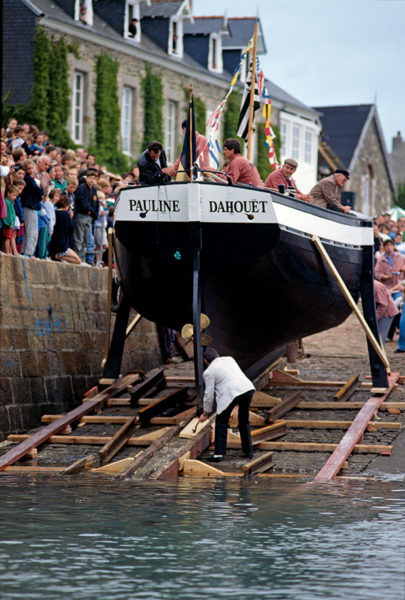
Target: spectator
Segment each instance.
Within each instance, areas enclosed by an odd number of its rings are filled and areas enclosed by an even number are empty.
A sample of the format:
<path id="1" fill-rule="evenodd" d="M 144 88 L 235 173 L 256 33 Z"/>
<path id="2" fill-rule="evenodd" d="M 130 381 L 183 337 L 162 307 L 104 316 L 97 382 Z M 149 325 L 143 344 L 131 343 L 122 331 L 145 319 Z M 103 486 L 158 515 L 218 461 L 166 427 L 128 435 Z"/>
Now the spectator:
<path id="1" fill-rule="evenodd" d="M 37 213 L 41 208 L 41 201 L 43 194 L 43 190 L 33 178 L 35 166 L 33 161 L 29 159 L 24 162 L 25 176 L 24 175 L 25 186 L 21 194 L 21 204 L 23 209 L 25 230 L 24 233 L 24 239 L 21 253 L 31 258 L 34 254 L 38 239 L 38 217 Z"/>
<path id="2" fill-rule="evenodd" d="M 94 223 L 94 232 L 95 254 L 95 260 L 96 266 L 101 257 L 102 259 L 103 250 L 107 249 L 107 234 L 106 230 L 108 209 L 104 193 L 98 190 L 97 194 L 99 201 L 99 210 L 98 217 Z"/>
<path id="3" fill-rule="evenodd" d="M 10 186 L 7 191 L 5 203 L 6 202 L 7 213 L 5 218 L 3 218 L 3 226 L 2 230 L 3 238 L 2 249 L 7 254 L 17 255 L 18 254 L 16 246 L 16 231 L 14 230 L 16 223 L 16 215 L 14 205 L 15 200 L 18 196 L 18 188 L 15 186 Z"/>
<path id="4" fill-rule="evenodd" d="M 62 165 L 56 164 L 53 170 L 53 179 L 51 179 L 51 182 L 52 186 L 63 191 L 64 192 L 66 192 L 67 185 L 66 180 L 64 177 L 64 173 Z"/>
<path id="5" fill-rule="evenodd" d="M 50 184 L 50 176 L 48 172 L 50 165 L 50 159 L 48 155 L 45 154 L 40 157 L 34 170 L 34 177 L 40 181 L 40 184 L 43 189 L 45 197 L 48 193 L 48 191 Z"/>
<path id="6" fill-rule="evenodd" d="M 86 180 L 78 186 L 75 195 L 75 220 L 74 243 L 74 250 L 79 256 L 82 261 L 84 261 L 86 252 L 89 234 L 92 223 L 98 216 L 98 211 L 99 205 L 97 197 L 97 191 L 95 187 L 97 176 L 97 171 L 90 169 L 87 172 Z"/>
<path id="7" fill-rule="evenodd" d="M 14 168 L 16 171 L 15 166 L 20 165 L 22 165 L 27 158 L 27 154 L 24 148 L 18 148 L 12 152 L 12 155 L 14 163 Z"/>
<path id="8" fill-rule="evenodd" d="M 19 148 L 23 148 L 27 154 L 27 156 L 30 152 L 29 153 L 29 148 L 26 142 L 26 136 L 27 134 L 24 128 L 24 126 L 18 125 L 17 126 L 14 131 L 15 135 L 15 138 L 12 143 L 12 150 L 15 150 Z"/>
<path id="9" fill-rule="evenodd" d="M 66 195 L 63 195 L 56 203 L 56 211 L 55 215 L 56 219 L 52 236 L 49 247 L 50 254 L 53 260 L 64 261 L 73 264 L 80 264 L 81 260 L 77 254 L 69 247 L 69 241 L 71 238 L 73 231 L 73 226 L 71 216 L 69 213 L 70 209 L 70 202 Z"/>

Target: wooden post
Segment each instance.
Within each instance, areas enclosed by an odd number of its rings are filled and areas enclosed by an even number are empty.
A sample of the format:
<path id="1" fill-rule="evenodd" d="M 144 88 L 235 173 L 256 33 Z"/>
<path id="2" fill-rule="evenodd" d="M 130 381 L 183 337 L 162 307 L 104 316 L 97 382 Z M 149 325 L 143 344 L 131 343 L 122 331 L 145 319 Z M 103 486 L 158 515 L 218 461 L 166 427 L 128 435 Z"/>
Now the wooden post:
<path id="1" fill-rule="evenodd" d="M 252 132 L 253 119 L 254 109 L 254 99 L 256 76 L 256 67 L 257 45 L 257 39 L 258 25 L 256 21 L 254 32 L 253 46 L 252 67 L 252 74 L 250 96 L 249 120 L 248 131 L 247 154 L 247 159 L 250 160 L 251 154 Z"/>
<path id="2" fill-rule="evenodd" d="M 194 86 L 190 85 L 189 90 L 190 95 L 189 98 L 189 141 L 190 163 L 190 169 L 189 173 L 190 181 L 193 181 L 193 166 L 192 162 L 193 156 L 193 141 L 192 112 L 192 105 L 193 91 L 193 87 Z"/>
<path id="3" fill-rule="evenodd" d="M 111 320 L 111 312 L 112 290 L 112 259 L 113 255 L 112 250 L 112 239 L 113 229 L 109 227 L 108 232 L 108 290 L 106 320 L 107 318 L 106 326 L 105 347 L 104 352 L 104 356 L 101 365 L 102 369 L 105 366 L 108 356 L 110 340 Z"/>
<path id="4" fill-rule="evenodd" d="M 379 344 L 368 325 L 348 289 L 329 256 L 318 236 L 312 236 L 312 240 L 322 256 L 337 282 L 342 292 L 358 319 L 369 340 L 384 366 L 386 367 L 388 374 L 391 374 L 390 366 L 385 353 L 381 348 Z"/>

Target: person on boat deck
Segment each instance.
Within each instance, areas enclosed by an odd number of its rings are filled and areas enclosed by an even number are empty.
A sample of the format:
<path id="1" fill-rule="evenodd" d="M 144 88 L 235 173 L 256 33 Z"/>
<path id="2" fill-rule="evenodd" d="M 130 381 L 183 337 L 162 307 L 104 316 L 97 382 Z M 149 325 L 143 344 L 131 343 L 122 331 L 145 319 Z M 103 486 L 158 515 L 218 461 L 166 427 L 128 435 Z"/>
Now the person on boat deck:
<path id="1" fill-rule="evenodd" d="M 377 259 L 375 266 L 375 278 L 393 292 L 393 297 L 394 301 L 401 296 L 401 292 L 392 289 L 397 287 L 400 281 L 404 279 L 405 267 L 405 257 L 398 252 L 395 251 L 395 246 L 393 241 L 390 237 L 384 240 L 383 245 L 384 252 Z"/>
<path id="2" fill-rule="evenodd" d="M 166 154 L 160 142 L 154 141 L 149 144 L 147 149 L 141 154 L 138 160 L 139 174 L 139 180 L 140 184 L 155 185 L 165 184 L 168 183 L 173 172 L 172 168 L 167 167 L 167 161 Z"/>
<path id="3" fill-rule="evenodd" d="M 344 169 L 337 169 L 333 174 L 321 180 L 310 190 L 310 194 L 313 204 L 326 208 L 347 213 L 351 210 L 350 206 L 342 206 L 338 199 L 338 188 L 343 187 L 345 183 L 350 177 L 350 173 Z"/>
<path id="4" fill-rule="evenodd" d="M 284 162 L 283 166 L 279 169 L 270 173 L 263 186 L 277 190 L 279 185 L 284 185 L 287 192 L 290 187 L 295 188 L 295 197 L 298 199 L 310 202 L 313 200 L 310 194 L 303 194 L 298 188 L 292 176 L 297 169 L 298 163 L 295 159 L 287 158 Z"/>
<path id="5" fill-rule="evenodd" d="M 234 184 L 239 183 L 247 184 L 259 187 L 263 187 L 263 183 L 255 166 L 247 159 L 241 156 L 241 149 L 240 142 L 235 139 L 226 139 L 223 145 L 223 153 L 225 158 L 228 163 L 224 168 L 224 172 L 228 174 Z"/>
<path id="6" fill-rule="evenodd" d="M 206 137 L 196 131 L 196 156 L 198 161 L 202 155 L 202 163 L 203 167 L 209 167 L 210 163 L 209 158 L 208 141 Z M 181 151 L 179 155 L 173 166 L 173 171 L 172 175 L 175 176 L 179 168 L 181 157 Z M 181 125 L 183 132 L 183 137 L 186 131 L 187 120 L 184 120 Z"/>
<path id="7" fill-rule="evenodd" d="M 252 458 L 253 454 L 249 418 L 249 408 L 255 389 L 253 384 L 242 371 L 235 360 L 229 356 L 220 356 L 215 348 L 209 347 L 205 350 L 204 361 L 207 366 L 203 375 L 205 386 L 205 391 L 203 399 L 203 407 L 204 411 L 199 418 L 201 422 L 206 420 L 213 411 L 214 398 L 216 402 L 215 443 L 215 453 L 209 460 L 213 462 L 221 462 L 226 453 L 228 424 L 233 407 L 238 406 L 238 423 L 241 439 L 242 451 L 247 458 Z"/>

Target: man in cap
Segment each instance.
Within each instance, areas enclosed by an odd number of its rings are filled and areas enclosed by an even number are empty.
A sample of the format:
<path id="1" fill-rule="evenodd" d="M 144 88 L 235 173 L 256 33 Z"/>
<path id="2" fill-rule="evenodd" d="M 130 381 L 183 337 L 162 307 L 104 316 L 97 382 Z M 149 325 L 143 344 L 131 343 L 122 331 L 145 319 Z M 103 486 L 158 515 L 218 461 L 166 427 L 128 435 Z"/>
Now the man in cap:
<path id="1" fill-rule="evenodd" d="M 304 194 L 298 189 L 294 179 L 292 177 L 298 166 L 298 162 L 292 158 L 286 158 L 284 162 L 283 166 L 279 169 L 270 173 L 265 182 L 264 186 L 270 188 L 278 190 L 280 185 L 285 186 L 285 191 L 288 191 L 288 188 L 293 187 L 295 190 L 295 198 L 309 202 L 313 201 L 310 194 Z"/>
<path id="2" fill-rule="evenodd" d="M 233 407 L 238 406 L 238 422 L 243 454 L 248 458 L 252 458 L 253 454 L 249 418 L 249 408 L 255 389 L 253 384 L 242 371 L 235 360 L 229 356 L 220 356 L 215 348 L 207 347 L 204 356 L 204 362 L 207 367 L 204 374 L 205 391 L 203 401 L 204 412 L 200 416 L 200 421 L 205 421 L 213 411 L 214 398 L 216 403 L 215 442 L 215 453 L 209 460 L 213 462 L 221 462 L 226 453 L 228 424 Z"/>
<path id="3" fill-rule="evenodd" d="M 333 174 L 320 180 L 311 190 L 310 194 L 313 200 L 313 204 L 326 208 L 347 213 L 351 210 L 350 206 L 343 206 L 338 199 L 338 189 L 344 186 L 345 182 L 351 177 L 348 171 L 344 169 L 337 169 Z"/>

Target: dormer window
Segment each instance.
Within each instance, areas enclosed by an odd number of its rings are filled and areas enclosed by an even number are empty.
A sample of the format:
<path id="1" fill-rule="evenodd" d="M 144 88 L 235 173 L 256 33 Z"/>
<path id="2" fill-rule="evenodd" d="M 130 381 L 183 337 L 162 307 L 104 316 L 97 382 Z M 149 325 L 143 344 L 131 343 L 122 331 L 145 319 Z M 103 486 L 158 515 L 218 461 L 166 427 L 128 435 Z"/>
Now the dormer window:
<path id="1" fill-rule="evenodd" d="M 182 57 L 183 55 L 183 21 L 182 17 L 179 18 L 175 17 L 170 18 L 169 33 L 168 54 L 173 56 Z"/>
<path id="2" fill-rule="evenodd" d="M 212 33 L 209 37 L 209 44 L 208 65 L 208 69 L 215 72 L 222 73 L 223 69 L 222 54 L 222 43 L 220 34 L 216 33 Z"/>
<path id="3" fill-rule="evenodd" d="M 92 0 L 75 0 L 75 20 L 80 22 L 84 25 L 91 26 L 93 25 L 93 9 Z"/>
<path id="4" fill-rule="evenodd" d="M 141 28 L 140 15 L 139 4 L 138 0 L 126 0 L 126 4 L 124 28 L 124 37 L 137 42 L 141 42 Z"/>

